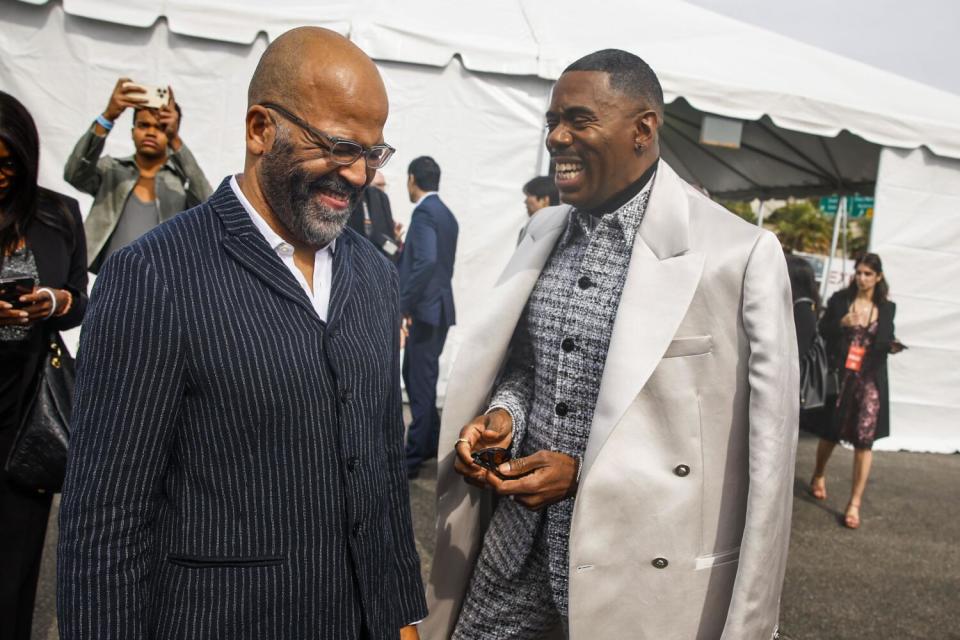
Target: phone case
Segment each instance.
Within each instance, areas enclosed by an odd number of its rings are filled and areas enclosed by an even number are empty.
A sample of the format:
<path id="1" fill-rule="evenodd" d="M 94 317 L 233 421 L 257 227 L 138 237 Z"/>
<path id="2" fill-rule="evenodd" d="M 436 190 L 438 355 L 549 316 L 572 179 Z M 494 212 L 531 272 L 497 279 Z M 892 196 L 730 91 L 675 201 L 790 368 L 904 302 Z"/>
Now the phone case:
<path id="1" fill-rule="evenodd" d="M 136 83 L 126 83 L 124 87 L 134 86 L 143 90 L 127 94 L 133 98 L 147 99 L 147 103 L 142 106 L 149 108 L 158 109 L 167 105 L 169 101 L 169 91 L 167 87 L 163 87 Z"/>

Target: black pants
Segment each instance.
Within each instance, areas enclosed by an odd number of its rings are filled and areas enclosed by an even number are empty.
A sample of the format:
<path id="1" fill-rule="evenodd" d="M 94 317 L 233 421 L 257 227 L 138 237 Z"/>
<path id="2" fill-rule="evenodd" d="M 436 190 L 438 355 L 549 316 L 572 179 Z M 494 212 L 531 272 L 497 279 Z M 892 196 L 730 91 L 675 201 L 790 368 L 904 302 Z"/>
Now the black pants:
<path id="1" fill-rule="evenodd" d="M 25 490 L 13 484 L 2 470 L 16 435 L 22 399 L 27 389 L 31 388 L 35 361 L 31 356 L 21 357 L 2 352 L 3 369 L 0 373 L 0 640 L 30 640 L 34 603 L 46 529 L 52 496 Z"/>
<path id="2" fill-rule="evenodd" d="M 443 349 L 448 330 L 446 326 L 439 327 L 414 319 L 406 344 L 402 372 L 411 407 L 412 421 L 407 435 L 406 452 L 406 460 L 408 472 L 413 472 L 426 460 L 436 455 L 440 428 L 440 420 L 436 405 L 436 389 L 439 371 L 439 358 Z"/>

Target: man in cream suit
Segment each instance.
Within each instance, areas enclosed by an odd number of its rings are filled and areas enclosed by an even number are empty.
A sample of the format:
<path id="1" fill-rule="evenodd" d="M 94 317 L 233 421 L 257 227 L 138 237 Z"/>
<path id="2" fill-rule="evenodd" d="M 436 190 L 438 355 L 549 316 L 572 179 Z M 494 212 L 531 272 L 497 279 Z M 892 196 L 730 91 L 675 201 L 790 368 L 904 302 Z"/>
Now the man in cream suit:
<path id="1" fill-rule="evenodd" d="M 621 50 L 594 52 L 569 66 L 555 85 L 547 117 L 548 141 L 563 205 L 540 211 L 491 293 L 488 317 L 479 320 L 462 348 L 449 383 L 441 437 L 438 488 L 438 541 L 428 593 L 430 614 L 420 628 L 423 638 L 485 640 L 565 637 L 594 640 L 767 640 L 775 635 L 788 545 L 798 410 L 797 354 L 785 260 L 775 236 L 734 216 L 685 184 L 659 156 L 658 132 L 663 119 L 663 94 L 654 72 L 639 58 Z M 491 471 L 473 463 L 472 454 L 489 447 L 506 447 L 514 459 Z"/>

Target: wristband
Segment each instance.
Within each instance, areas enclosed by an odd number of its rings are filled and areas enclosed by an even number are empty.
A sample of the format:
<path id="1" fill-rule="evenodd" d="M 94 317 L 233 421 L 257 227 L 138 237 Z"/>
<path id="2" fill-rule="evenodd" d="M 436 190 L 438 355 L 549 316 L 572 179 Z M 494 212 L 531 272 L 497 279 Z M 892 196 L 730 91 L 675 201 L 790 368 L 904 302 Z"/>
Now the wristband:
<path id="1" fill-rule="evenodd" d="M 114 123 L 108 119 L 102 114 L 98 114 L 95 120 L 98 124 L 108 131 L 108 132 L 112 130 Z"/>
<path id="2" fill-rule="evenodd" d="M 41 287 L 36 290 L 41 291 L 49 295 L 51 300 L 52 306 L 50 311 L 44 319 L 48 319 L 54 316 L 57 308 L 57 303 L 56 296 L 53 290 L 47 287 Z"/>

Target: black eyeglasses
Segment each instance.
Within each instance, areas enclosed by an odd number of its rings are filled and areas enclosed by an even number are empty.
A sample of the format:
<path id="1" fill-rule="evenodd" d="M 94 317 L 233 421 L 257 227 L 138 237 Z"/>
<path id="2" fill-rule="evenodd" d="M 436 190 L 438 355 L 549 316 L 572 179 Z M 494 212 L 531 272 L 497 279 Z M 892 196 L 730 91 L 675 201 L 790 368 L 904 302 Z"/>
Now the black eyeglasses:
<path id="1" fill-rule="evenodd" d="M 322 143 L 327 150 L 332 161 L 339 165 L 348 166 L 357 161 L 361 156 L 365 158 L 367 167 L 371 169 L 380 169 L 385 166 L 396 150 L 392 146 L 385 144 L 376 145 L 367 148 L 355 141 L 347 139 L 331 136 L 315 128 L 285 108 L 274 103 L 261 103 L 260 106 L 276 111 L 288 120 Z"/>

